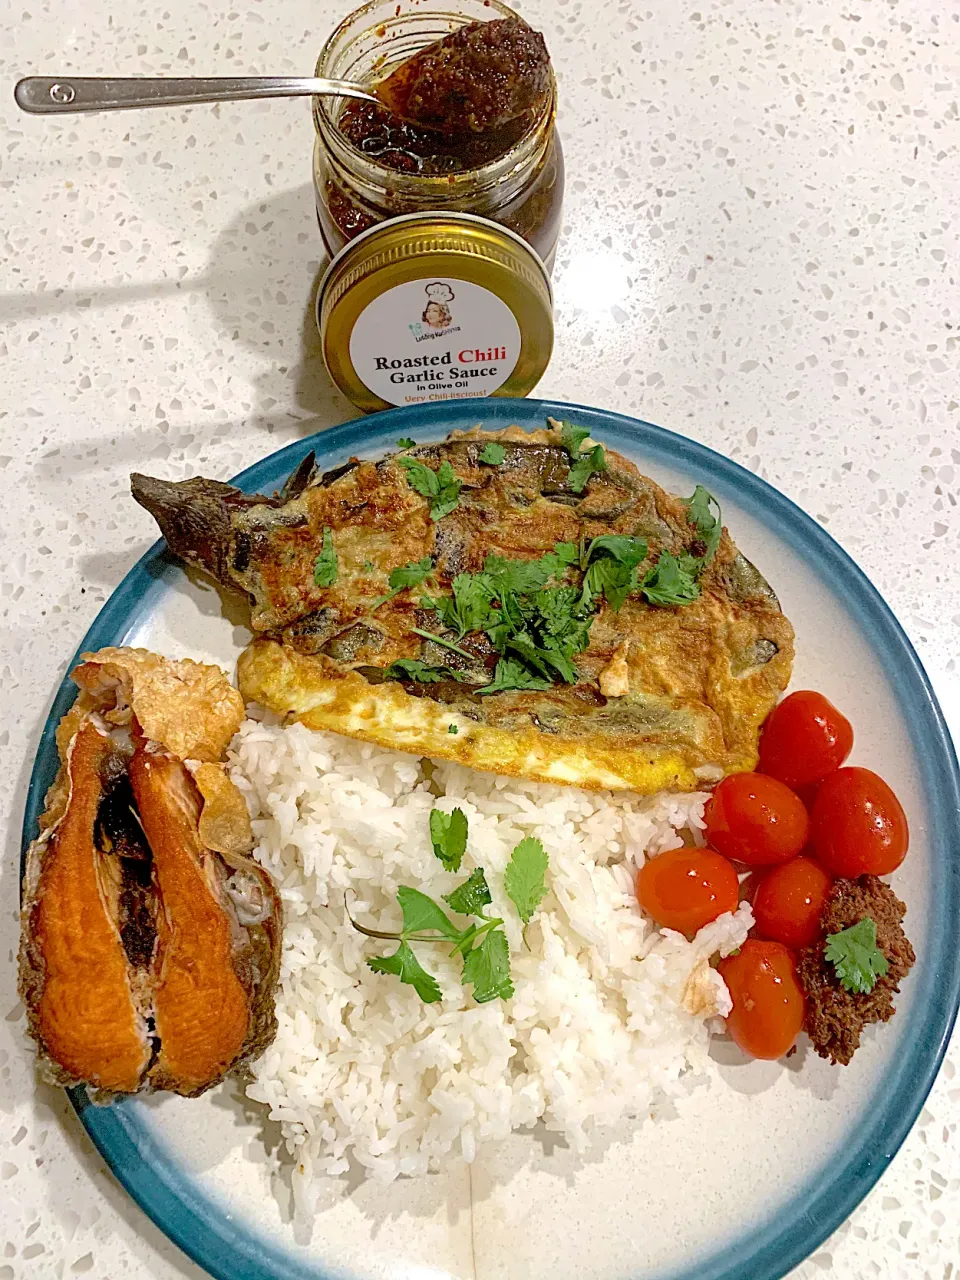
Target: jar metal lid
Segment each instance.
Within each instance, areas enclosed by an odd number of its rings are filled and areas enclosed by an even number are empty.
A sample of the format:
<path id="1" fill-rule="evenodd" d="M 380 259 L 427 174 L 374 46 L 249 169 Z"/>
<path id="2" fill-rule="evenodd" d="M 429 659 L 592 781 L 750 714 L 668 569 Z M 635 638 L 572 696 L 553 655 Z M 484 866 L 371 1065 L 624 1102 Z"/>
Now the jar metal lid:
<path id="1" fill-rule="evenodd" d="M 467 214 L 426 213 L 400 216 L 383 222 L 350 241 L 332 261 L 317 291 L 316 313 L 324 359 L 332 380 L 355 405 L 368 412 L 399 405 L 448 399 L 528 395 L 543 374 L 553 348 L 552 291 L 546 269 L 534 250 L 520 236 L 490 220 Z"/>

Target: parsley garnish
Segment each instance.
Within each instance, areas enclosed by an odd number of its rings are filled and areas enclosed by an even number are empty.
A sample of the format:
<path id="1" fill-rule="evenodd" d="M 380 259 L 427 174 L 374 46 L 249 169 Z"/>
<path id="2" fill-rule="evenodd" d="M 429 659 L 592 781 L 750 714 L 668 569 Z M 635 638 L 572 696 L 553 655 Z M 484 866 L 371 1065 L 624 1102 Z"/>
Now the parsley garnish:
<path id="1" fill-rule="evenodd" d="M 456 808 L 449 814 L 435 808 L 430 813 L 429 824 L 430 834 L 434 852 L 446 870 L 454 872 L 458 871 L 466 848 L 468 828 L 467 819 L 461 808 Z"/>
<path id="2" fill-rule="evenodd" d="M 477 690 L 477 694 L 489 694 L 513 690 L 546 690 L 552 686 L 553 681 L 535 676 L 521 663 L 512 659 L 500 658 L 497 663 L 493 681 L 488 685 Z"/>
<path id="3" fill-rule="evenodd" d="M 430 666 L 417 659 L 397 659 L 385 669 L 384 674 L 387 679 L 408 680 L 424 683 L 436 682 L 453 679 L 460 680 L 460 674 L 446 667 Z"/>
<path id="4" fill-rule="evenodd" d="M 416 442 L 411 437 L 401 437 L 396 442 L 401 449 L 409 449 L 415 447 Z"/>
<path id="5" fill-rule="evenodd" d="M 479 462 L 491 465 L 498 465 L 502 464 L 505 458 L 506 452 L 505 448 L 500 444 L 495 442 L 488 442 L 481 451 L 478 456 Z"/>
<path id="6" fill-rule="evenodd" d="M 449 735 L 454 735 L 458 734 L 458 726 L 452 723 L 448 725 L 447 731 Z"/>
<path id="7" fill-rule="evenodd" d="M 473 984 L 473 998 L 480 1005 L 497 998 L 508 999 L 514 995 L 514 987 L 511 981 L 509 951 L 506 935 L 499 928 L 486 933 L 481 942 L 465 954 L 462 975 L 462 982 Z"/>
<path id="8" fill-rule="evenodd" d="M 514 849 L 504 875 L 504 888 L 516 907 L 519 915 L 526 926 L 546 893 L 545 876 L 548 860 L 541 841 L 534 837 L 525 837 Z"/>
<path id="9" fill-rule="evenodd" d="M 453 911 L 465 915 L 481 915 L 481 907 L 490 904 L 492 900 L 483 869 L 477 867 L 468 878 L 459 885 L 449 894 L 442 895 Z"/>
<path id="10" fill-rule="evenodd" d="M 313 575 L 315 585 L 322 588 L 330 587 L 337 582 L 339 575 L 338 561 L 332 531 L 329 527 L 324 527 L 322 549 L 315 561 Z"/>
<path id="11" fill-rule="evenodd" d="M 838 981 L 849 992 L 856 994 L 866 994 L 872 991 L 877 981 L 888 972 L 889 964 L 887 958 L 877 945 L 877 934 L 875 921 L 868 916 L 856 924 L 840 932 L 827 936 L 825 947 L 825 959 L 834 965 Z"/>
<path id="12" fill-rule="evenodd" d="M 706 549 L 702 557 L 703 564 L 708 564 L 715 554 L 721 540 L 722 530 L 721 512 L 719 504 L 705 488 L 698 484 L 690 498 L 683 500 L 688 509 L 687 518 L 695 527 Z M 712 513 L 711 506 L 716 507 L 716 516 Z"/>
<path id="13" fill-rule="evenodd" d="M 701 566 L 700 561 L 688 555 L 682 555 L 679 559 L 666 551 L 662 551 L 656 564 L 644 577 L 641 588 L 643 594 L 650 603 L 661 605 L 682 605 L 691 603 L 699 597 L 701 591 L 695 577 Z"/>
<path id="14" fill-rule="evenodd" d="M 598 445 L 586 453 L 580 455 L 571 467 L 568 476 L 568 483 L 572 491 L 578 494 L 582 492 L 590 476 L 594 473 L 606 470 L 605 452 L 602 446 Z"/>
<path id="15" fill-rule="evenodd" d="M 455 473 L 449 461 L 444 460 L 436 472 L 414 458 L 398 457 L 396 462 L 406 470 L 408 483 L 410 487 L 430 501 L 430 518 L 437 522 L 456 508 L 459 502 L 459 495 L 462 483 Z"/>

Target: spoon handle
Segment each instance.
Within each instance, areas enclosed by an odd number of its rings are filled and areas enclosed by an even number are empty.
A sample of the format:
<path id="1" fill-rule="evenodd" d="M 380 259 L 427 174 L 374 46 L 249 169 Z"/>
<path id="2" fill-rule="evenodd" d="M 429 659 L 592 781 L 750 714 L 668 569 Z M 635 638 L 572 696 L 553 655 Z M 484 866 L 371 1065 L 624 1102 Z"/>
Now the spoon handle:
<path id="1" fill-rule="evenodd" d="M 20 80 L 14 91 L 15 100 L 22 110 L 32 114 L 52 114 L 219 102 L 245 99 L 321 95 L 337 95 L 377 102 L 375 96 L 353 82 L 328 79 L 291 77 L 133 78 L 100 78 L 66 75 L 59 77 L 30 77 Z"/>

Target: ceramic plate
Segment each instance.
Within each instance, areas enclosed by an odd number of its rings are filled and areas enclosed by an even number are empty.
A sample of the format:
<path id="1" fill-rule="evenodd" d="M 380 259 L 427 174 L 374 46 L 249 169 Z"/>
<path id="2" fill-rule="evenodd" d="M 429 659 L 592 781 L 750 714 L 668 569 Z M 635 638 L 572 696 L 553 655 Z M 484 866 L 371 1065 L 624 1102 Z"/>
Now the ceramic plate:
<path id="1" fill-rule="evenodd" d="M 852 1067 L 838 1070 L 803 1049 L 787 1063 L 746 1062 L 727 1041 L 715 1041 L 713 1082 L 651 1122 L 612 1131 L 582 1159 L 546 1136 L 524 1134 L 480 1150 L 473 1166 L 384 1187 L 353 1181 L 305 1227 L 290 1219 L 289 1160 L 263 1110 L 226 1085 L 193 1102 L 165 1096 L 94 1107 L 79 1089 L 71 1097 L 89 1133 L 127 1190 L 166 1233 L 214 1275 L 228 1280 L 358 1277 L 559 1280 L 772 1280 L 783 1275 L 829 1235 L 874 1184 L 911 1127 L 936 1073 L 957 1010 L 960 967 L 954 924 L 960 913 L 960 792 L 956 759 L 936 701 L 916 655 L 879 594 L 825 531 L 762 480 L 702 446 L 646 423 L 601 411 L 531 399 L 421 405 L 351 422 L 287 447 L 244 472 L 236 482 L 248 491 L 274 490 L 311 447 L 326 469 L 356 453 L 375 457 L 404 435 L 426 442 L 474 425 L 539 427 L 547 415 L 575 420 L 669 489 L 686 494 L 700 481 L 717 496 L 737 544 L 771 581 L 796 628 L 798 654 L 792 687 L 816 687 L 843 708 L 857 730 L 853 762 L 876 768 L 896 789 L 911 821 L 911 852 L 892 884 L 908 904 L 907 926 L 919 956 L 891 1025 L 868 1033 Z M 80 648 L 132 644 L 232 665 L 249 634 L 226 614 L 217 591 L 184 573 L 158 542 L 131 571 L 105 606 Z M 65 681 L 50 713 L 31 782 L 24 833 L 29 841 L 56 765 L 54 727 L 74 696 Z"/>

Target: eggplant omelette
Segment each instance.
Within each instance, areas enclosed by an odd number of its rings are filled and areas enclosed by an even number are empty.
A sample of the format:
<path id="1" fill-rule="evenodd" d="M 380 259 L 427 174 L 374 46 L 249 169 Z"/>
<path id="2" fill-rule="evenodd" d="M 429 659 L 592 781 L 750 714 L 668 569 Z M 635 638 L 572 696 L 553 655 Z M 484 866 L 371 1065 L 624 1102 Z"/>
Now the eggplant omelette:
<path id="1" fill-rule="evenodd" d="M 355 459 L 322 475 L 308 453 L 279 494 L 250 496 L 230 485 L 198 477 L 177 483 L 133 475 L 132 494 L 156 519 L 172 550 L 228 587 L 248 594 L 255 638 L 239 659 L 239 684 L 244 697 L 304 723 L 405 751 L 533 780 L 651 793 L 667 788 L 690 790 L 756 765 L 759 727 L 791 677 L 794 632 L 773 590 L 723 529 L 717 504 L 700 485 L 686 500 L 667 493 L 624 458 L 589 439 L 587 430 L 551 420 L 545 430 L 455 433 L 439 444 L 400 440 L 401 451 L 376 461 Z"/>

